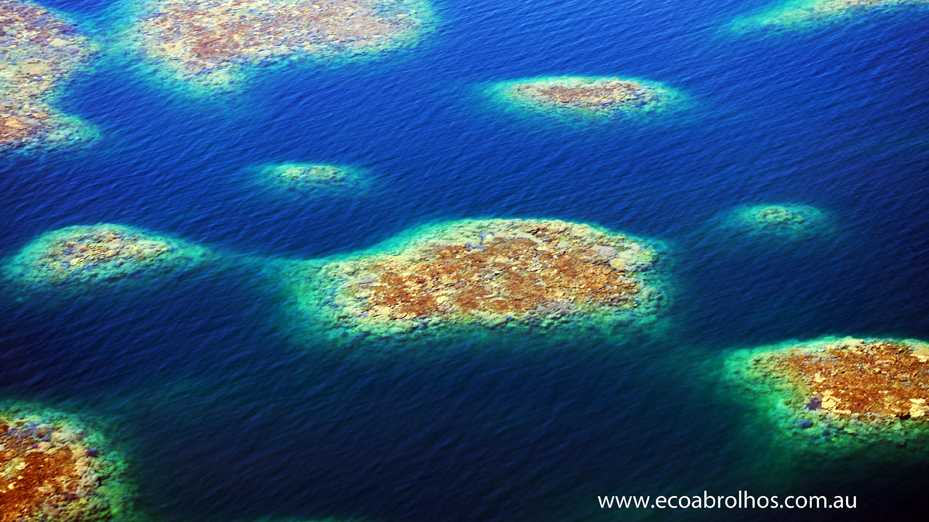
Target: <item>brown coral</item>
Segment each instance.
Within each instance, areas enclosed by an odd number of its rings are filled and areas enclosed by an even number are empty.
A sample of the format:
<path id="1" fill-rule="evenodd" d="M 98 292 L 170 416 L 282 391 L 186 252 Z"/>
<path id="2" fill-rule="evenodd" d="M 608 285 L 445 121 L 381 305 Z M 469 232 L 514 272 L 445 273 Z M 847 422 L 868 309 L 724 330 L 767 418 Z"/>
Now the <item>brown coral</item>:
<path id="1" fill-rule="evenodd" d="M 95 450 L 86 448 L 81 442 L 82 436 L 65 426 L 57 425 L 43 425 L 33 426 L 21 419 L 11 419 L 0 416 L 0 522 L 51 520 L 81 520 L 84 516 L 100 509 L 95 494 L 101 478 L 90 461 L 98 456 Z"/>
<path id="2" fill-rule="evenodd" d="M 511 83 L 509 87 L 510 96 L 539 106 L 560 109 L 571 109 L 581 111 L 613 111 L 626 108 L 640 107 L 659 101 L 663 91 L 636 81 L 611 78 L 559 77 Z"/>
<path id="3" fill-rule="evenodd" d="M 453 224 L 422 235 L 397 253 L 370 255 L 354 260 L 332 263 L 322 270 L 329 278 L 339 281 L 343 316 L 353 317 L 360 323 L 403 325 L 418 321 L 480 321 L 492 323 L 505 319 L 538 320 L 582 314 L 633 309 L 648 295 L 642 275 L 651 268 L 656 258 L 654 252 L 622 236 L 607 234 L 588 226 L 556 221 L 514 220 L 492 220 Z"/>
<path id="4" fill-rule="evenodd" d="M 769 379 L 779 379 L 791 387 L 796 397 L 802 399 L 809 409 L 819 408 L 843 416 L 856 416 L 868 418 L 922 418 L 929 407 L 929 367 L 926 363 L 929 358 L 929 351 L 924 347 L 914 348 L 906 344 L 892 341 L 860 341 L 856 340 L 809 350 L 802 346 L 785 351 L 756 356 L 751 363 L 755 371 Z"/>
<path id="5" fill-rule="evenodd" d="M 416 16 L 406 7 L 376 0 L 297 0 L 288 2 L 253 0 L 163 0 L 150 2 L 151 9 L 138 25 L 144 48 L 150 56 L 167 61 L 182 78 L 200 80 L 196 75 L 221 77 L 243 63 L 264 61 L 300 52 L 322 55 L 341 55 L 372 51 L 394 44 L 403 36 L 422 26 L 423 20 Z"/>
<path id="6" fill-rule="evenodd" d="M 637 83 L 624 81 L 617 81 L 608 83 L 573 86 L 567 86 L 551 84 L 522 84 L 516 87 L 517 94 L 534 98 L 544 102 L 586 108 L 628 103 L 635 100 L 639 100 L 640 95 L 646 96 L 645 87 Z"/>

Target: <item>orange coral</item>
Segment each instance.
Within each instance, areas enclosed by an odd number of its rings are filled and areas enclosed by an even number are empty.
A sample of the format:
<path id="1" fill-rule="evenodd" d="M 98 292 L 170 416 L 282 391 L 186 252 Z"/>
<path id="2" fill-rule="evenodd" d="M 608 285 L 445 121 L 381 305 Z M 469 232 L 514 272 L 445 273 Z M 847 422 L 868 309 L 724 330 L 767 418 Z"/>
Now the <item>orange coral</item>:
<path id="1" fill-rule="evenodd" d="M 625 272 L 612 267 L 588 249 L 570 248 L 546 248 L 529 239 L 507 239 L 495 238 L 485 249 L 473 249 L 461 244 L 439 247 L 425 253 L 430 259 L 405 265 L 393 259 L 376 263 L 369 269 L 380 276 L 372 285 L 373 293 L 364 306 L 369 313 L 382 306 L 390 307 L 390 316 L 404 318 L 423 317 L 454 311 L 462 315 L 481 310 L 504 314 L 523 314 L 544 305 L 561 302 L 577 306 L 602 305 L 628 306 L 630 298 L 638 292 L 638 283 L 624 278 Z M 551 240 L 551 236 L 542 231 L 535 236 L 542 241 Z"/>
<path id="2" fill-rule="evenodd" d="M 840 415 L 848 416 L 857 414 L 869 417 L 923 418 L 929 402 L 929 352 L 922 349 L 913 349 L 904 344 L 890 341 L 869 341 L 861 343 L 855 342 L 844 345 L 833 345 L 811 352 L 800 347 L 781 352 L 756 356 L 751 363 L 753 368 L 768 379 L 780 379 L 792 388 L 796 396 L 803 397 L 808 409 L 821 409 Z"/>
<path id="3" fill-rule="evenodd" d="M 88 457 L 95 454 L 74 440 L 62 440 L 51 435 L 57 430 L 61 431 L 61 426 L 39 426 L 27 430 L 23 421 L 13 422 L 0 417 L 0 503 L 0 522 L 9 522 L 48 519 L 65 520 L 88 504 L 79 500 L 91 495 L 98 480 L 96 474 L 89 466 Z"/>

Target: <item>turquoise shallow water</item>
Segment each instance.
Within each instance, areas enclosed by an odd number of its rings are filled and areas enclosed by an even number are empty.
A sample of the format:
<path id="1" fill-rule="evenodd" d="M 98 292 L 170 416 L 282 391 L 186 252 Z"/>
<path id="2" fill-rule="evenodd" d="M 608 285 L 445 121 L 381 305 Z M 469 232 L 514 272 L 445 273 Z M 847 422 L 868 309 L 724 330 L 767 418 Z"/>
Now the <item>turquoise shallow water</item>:
<path id="1" fill-rule="evenodd" d="M 858 495 L 858 510 L 791 512 L 790 519 L 918 519 L 929 467 L 920 461 L 887 463 L 872 455 L 854 461 L 801 457 L 771 445 L 770 434 L 715 381 L 719 360 L 737 348 L 831 335 L 929 338 L 927 162 L 929 158 L 929 93 L 925 81 L 929 14 L 920 9 L 863 18 L 855 24 L 771 36 L 733 37 L 724 28 L 733 18 L 761 7 L 764 2 L 437 2 L 440 27 L 417 49 L 386 59 L 333 69 L 313 66 L 259 72 L 244 92 L 221 100 L 194 100 L 151 83 L 149 72 L 118 52 L 105 55 L 67 89 L 59 106 L 98 126 L 102 137 L 89 149 L 0 158 L 0 256 L 13 255 L 40 233 L 67 226 L 111 221 L 176 236 L 229 254 L 231 263 L 170 278 L 149 290 L 88 292 L 85 296 L 24 298 L 7 287 L 0 289 L 0 386 L 6 395 L 112 416 L 114 436 L 132 450 L 143 509 L 157 521 L 215 521 L 338 517 L 376 521 L 465 520 L 784 519 L 775 511 L 600 511 L 596 495 L 730 493 Z M 308 259 L 368 248 L 414 226 L 441 220 L 479 217 L 544 217 L 591 223 L 667 243 L 673 298 L 665 335 L 635 342 L 583 337 L 566 344 L 537 336 L 484 335 L 435 345 L 394 340 L 336 345 L 326 332 L 307 332 L 288 322 L 286 300 L 266 264 L 239 263 L 233 253 L 261 259 Z M 654 79 L 682 91 L 688 101 L 675 117 L 602 126 L 568 126 L 496 112 L 480 93 L 489 82 L 560 74 L 615 75 Z M 280 198 L 254 187 L 253 165 L 289 161 L 359 165 L 374 177 L 363 197 Z M 831 218 L 831 232 L 792 242 L 737 235 L 720 225 L 735 207 L 771 202 L 816 206 Z M 70 14 L 92 34 L 104 35 L 121 20 L 110 1 L 46 2 Z"/>

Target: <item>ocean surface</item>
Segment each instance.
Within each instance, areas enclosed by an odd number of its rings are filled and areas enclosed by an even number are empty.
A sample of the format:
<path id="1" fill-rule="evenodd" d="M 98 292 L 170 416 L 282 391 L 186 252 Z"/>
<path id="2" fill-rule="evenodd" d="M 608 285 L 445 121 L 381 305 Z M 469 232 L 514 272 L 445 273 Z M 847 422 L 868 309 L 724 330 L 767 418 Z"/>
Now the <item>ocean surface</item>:
<path id="1" fill-rule="evenodd" d="M 260 260 L 189 272 L 145 290 L 90 289 L 80 297 L 28 299 L 0 285 L 0 394 L 111 419 L 109 434 L 130 453 L 141 511 L 157 522 L 295 521 L 327 518 L 376 522 L 552 522 L 646 520 L 924 520 L 929 462 L 881 460 L 880 452 L 838 459 L 783 450 L 758 417 L 719 383 L 722 359 L 741 348 L 834 335 L 929 338 L 929 9 L 903 9 L 807 31 L 737 35 L 727 29 L 732 20 L 770 4 L 762 0 L 544 1 L 437 0 L 438 26 L 418 47 L 382 59 L 345 65 L 258 69 L 241 93 L 196 99 L 153 80 L 152 71 L 112 45 L 65 90 L 57 106 L 98 127 L 100 138 L 87 148 L 0 157 L 0 258 L 13 255 L 38 235 L 64 226 L 112 222 L 179 237 L 229 255 Z M 671 288 L 666 331 L 643 340 L 576 339 L 569 343 L 502 334 L 450 343 L 330 342 L 326 332 L 302 332 L 286 317 L 287 299 L 261 261 L 313 259 L 365 249 L 413 227 L 445 220 L 486 217 L 551 218 L 595 224 L 665 244 Z M 501 112 L 481 94 L 490 82 L 552 75 L 617 75 L 662 81 L 687 97 L 680 110 L 651 119 L 579 126 Z M 600 510 L 597 495 L 692 495 L 717 494 L 857 496 L 856 510 Z M 372 190 L 360 197 L 280 197 L 254 187 L 252 166 L 286 160 L 356 165 L 373 173 Z M 765 203 L 814 205 L 830 217 L 831 232 L 795 241 L 737 235 L 719 224 L 734 207 Z M 44 0 L 105 42 L 124 21 L 118 4 L 103 0 Z"/>

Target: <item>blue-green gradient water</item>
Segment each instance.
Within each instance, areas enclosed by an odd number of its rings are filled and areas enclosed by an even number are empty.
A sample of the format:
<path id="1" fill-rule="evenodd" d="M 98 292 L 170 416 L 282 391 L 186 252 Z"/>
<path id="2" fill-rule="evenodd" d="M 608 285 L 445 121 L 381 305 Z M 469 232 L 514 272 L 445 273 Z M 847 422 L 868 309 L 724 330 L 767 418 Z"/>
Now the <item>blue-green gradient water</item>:
<path id="1" fill-rule="evenodd" d="M 503 334 L 441 343 L 390 341 L 334 345 L 326 332 L 305 332 L 288 320 L 287 297 L 271 271 L 243 262 L 176 276 L 149 291 L 88 290 L 82 298 L 27 298 L 0 287 L 0 390 L 6 395 L 111 417 L 110 434 L 131 452 L 143 513 L 164 522 L 214 522 L 335 518 L 385 522 L 468 521 L 553 522 L 631 519 L 744 520 L 922 520 L 929 468 L 925 461 L 881 461 L 880 449 L 859 458 L 831 459 L 785 450 L 717 380 L 722 358 L 738 348 L 831 335 L 929 338 L 929 183 L 929 11 L 913 9 L 863 17 L 852 23 L 790 34 L 735 36 L 725 28 L 733 18 L 766 6 L 762 0 L 548 1 L 443 0 L 436 4 L 440 26 L 417 48 L 385 59 L 333 68 L 318 66 L 258 69 L 243 92 L 218 99 L 195 99 L 159 86 L 148 69 L 112 46 L 66 90 L 58 106 L 99 127 L 102 137 L 87 149 L 0 157 L 0 257 L 12 255 L 41 233 L 70 225 L 114 222 L 181 237 L 226 253 L 265 259 L 310 259 L 368 248 L 410 227 L 442 220 L 481 217 L 544 217 L 591 223 L 666 242 L 673 290 L 667 332 L 641 341 L 578 338 L 569 344 Z M 561 74 L 632 76 L 661 82 L 682 91 L 688 101 L 673 118 L 574 127 L 496 112 L 480 92 L 489 82 Z M 600 510 L 596 495 L 691 495 L 691 494 L 857 495 L 856 511 Z M 282 198 L 254 187 L 253 165 L 289 161 L 357 165 L 375 176 L 371 192 L 359 197 Z M 831 216 L 832 232 L 794 242 L 741 236 L 717 225 L 729 210 L 763 203 L 813 205 Z M 47 0 L 102 40 L 123 22 L 117 4 L 103 0 Z"/>

